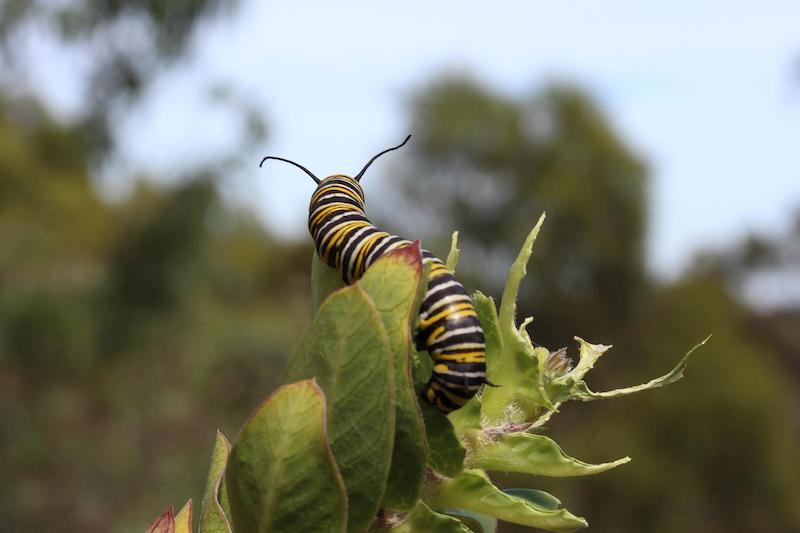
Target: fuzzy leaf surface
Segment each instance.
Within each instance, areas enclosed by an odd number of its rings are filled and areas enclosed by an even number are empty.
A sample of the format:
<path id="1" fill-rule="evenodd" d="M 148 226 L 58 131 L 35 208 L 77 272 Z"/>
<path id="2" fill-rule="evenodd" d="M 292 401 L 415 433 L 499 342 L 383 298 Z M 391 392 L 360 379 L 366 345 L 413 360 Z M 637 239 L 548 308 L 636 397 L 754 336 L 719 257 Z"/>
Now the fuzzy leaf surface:
<path id="1" fill-rule="evenodd" d="M 387 333 L 378 309 L 359 283 L 332 293 L 322 304 L 306 336 L 288 365 L 287 380 L 294 381 L 315 377 L 327 399 L 327 428 L 332 450 L 347 490 L 348 510 L 347 531 L 360 531 L 366 529 L 378 510 L 385 488 L 391 462 L 395 423 L 394 363 Z"/>
<path id="2" fill-rule="evenodd" d="M 544 389 L 543 366 L 548 351 L 534 348 L 524 326 L 517 328 L 515 324 L 516 302 L 521 284 L 526 274 L 527 264 L 532 253 L 534 243 L 545 218 L 544 213 L 527 237 L 508 275 L 498 313 L 492 300 L 480 293 L 475 294 L 476 308 L 487 340 L 487 379 L 497 387 L 485 387 L 482 404 L 482 417 L 487 425 L 531 420 L 544 408 L 551 409 L 552 405 Z"/>
<path id="3" fill-rule="evenodd" d="M 495 471 L 512 472 L 558 477 L 585 476 L 603 472 L 631 461 L 628 456 L 612 462 L 596 464 L 587 463 L 568 456 L 555 441 L 543 435 L 518 432 L 497 437 L 496 440 L 478 446 L 468 460 L 468 467 Z"/>
<path id="4" fill-rule="evenodd" d="M 540 507 L 528 499 L 504 493 L 490 482 L 480 471 L 466 470 L 456 478 L 443 481 L 437 493 L 430 503 L 433 508 L 460 508 L 495 517 L 501 520 L 558 532 L 569 532 L 587 527 L 586 521 L 564 509 L 554 510 Z"/>
<path id="5" fill-rule="evenodd" d="M 431 510 L 424 502 L 420 501 L 409 515 L 406 520 L 390 531 L 398 533 L 427 533 L 431 532 L 442 533 L 472 533 L 472 531 L 456 518 Z"/>
<path id="6" fill-rule="evenodd" d="M 445 262 L 446 267 L 454 274 L 456 269 L 460 254 L 460 250 L 458 247 L 458 231 L 453 231 L 451 239 L 451 246 L 447 258 Z"/>
<path id="7" fill-rule="evenodd" d="M 346 531 L 347 503 L 344 485 L 329 445 L 326 430 L 325 395 L 313 379 L 283 386 L 274 392 L 249 418 L 235 442 L 229 457 L 225 479 L 229 494 L 234 530 L 241 533 L 272 531 Z"/>

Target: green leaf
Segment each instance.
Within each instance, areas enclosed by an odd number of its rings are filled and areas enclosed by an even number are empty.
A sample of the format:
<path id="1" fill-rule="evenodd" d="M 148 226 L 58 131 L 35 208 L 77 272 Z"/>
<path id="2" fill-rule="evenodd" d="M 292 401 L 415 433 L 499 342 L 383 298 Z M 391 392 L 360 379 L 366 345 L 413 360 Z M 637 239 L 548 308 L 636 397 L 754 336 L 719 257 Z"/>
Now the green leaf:
<path id="1" fill-rule="evenodd" d="M 235 442 L 229 457 L 225 478 L 230 498 L 233 529 L 240 533 L 268 531 L 346 531 L 347 503 L 344 485 L 331 451 L 326 430 L 325 395 L 313 379 L 282 386 L 258 407 L 245 424 Z"/>
<path id="2" fill-rule="evenodd" d="M 537 237 L 546 215 L 542 214 L 534 227 L 526 239 L 517 257 L 512 266 L 508 276 L 502 297 L 499 315 L 499 326 L 503 335 L 510 337 L 516 334 L 515 320 L 516 308 L 516 302 L 518 295 L 520 285 L 527 272 L 526 268 L 529 259 L 532 253 L 533 245 Z"/>
<path id="3" fill-rule="evenodd" d="M 557 443 L 544 435 L 518 432 L 499 436 L 494 440 L 482 443 L 473 449 L 467 460 L 467 467 L 506 472 L 514 472 L 557 477 L 566 477 L 592 475 L 609 470 L 630 461 L 627 457 L 612 462 L 597 464 L 590 464 L 573 458 L 564 453 Z"/>
<path id="4" fill-rule="evenodd" d="M 476 395 L 466 403 L 463 407 L 448 414 L 448 418 L 454 427 L 457 435 L 461 435 L 471 431 L 479 431 L 481 428 L 480 422 L 481 404 L 481 395 Z"/>
<path id="5" fill-rule="evenodd" d="M 443 509 L 442 512 L 448 515 L 456 518 L 469 528 L 470 531 L 477 533 L 495 533 L 497 528 L 497 519 L 483 514 L 461 509 Z"/>
<path id="6" fill-rule="evenodd" d="M 501 520 L 544 529 L 556 532 L 568 532 L 587 527 L 586 521 L 564 509 L 549 509 L 539 506 L 524 498 L 507 494 L 492 484 L 480 471 L 466 470 L 456 478 L 442 481 L 436 493 L 432 495 L 429 505 L 436 509 L 456 507 L 495 517 Z"/>
<path id="7" fill-rule="evenodd" d="M 503 342 L 499 327 L 497 312 L 494 300 L 490 297 L 486 296 L 479 291 L 476 291 L 473 296 L 475 306 L 484 334 L 486 344 L 487 356 L 487 373 L 498 374 L 502 367 L 501 362 L 501 357 L 503 346 Z"/>
<path id="8" fill-rule="evenodd" d="M 174 518 L 175 525 L 174 528 L 174 533 L 192 533 L 192 501 L 190 498 L 182 509 Z"/>
<path id="9" fill-rule="evenodd" d="M 520 423 L 533 420 L 543 409 L 554 409 L 544 386 L 544 362 L 548 354 L 547 350 L 541 348 L 535 349 L 525 328 L 531 319 L 527 319 L 518 329 L 515 324 L 516 301 L 521 283 L 526 273 L 526 266 L 532 252 L 532 248 L 545 217 L 544 213 L 528 236 L 509 273 L 498 314 L 493 301 L 480 293 L 475 294 L 476 309 L 486 337 L 487 347 L 487 379 L 497 387 L 484 387 L 482 403 L 482 418 L 486 425 L 499 425 L 507 423 Z"/>
<path id="10" fill-rule="evenodd" d="M 230 451 L 230 445 L 225 437 L 221 432 L 217 431 L 209 472 L 206 483 L 205 491 L 202 502 L 198 531 L 202 533 L 232 533 L 231 527 L 228 516 L 222 505 L 220 492 L 225 486 L 222 481 Z"/>
<path id="11" fill-rule="evenodd" d="M 544 491 L 534 489 L 516 488 L 504 489 L 503 492 L 509 495 L 523 498 L 535 506 L 543 509 L 556 510 L 560 508 L 561 502 L 558 498 Z"/>
<path id="12" fill-rule="evenodd" d="M 424 503 L 420 501 L 408 516 L 404 522 L 390 530 L 397 533 L 471 533 L 470 529 L 457 519 L 450 516 L 433 511 Z"/>
<path id="13" fill-rule="evenodd" d="M 323 262 L 319 257 L 315 251 L 312 258 L 311 275 L 312 313 L 312 317 L 316 315 L 317 311 L 324 301 L 330 294 L 339 289 L 346 286 L 337 271 Z"/>
<path id="14" fill-rule="evenodd" d="M 418 311 L 424 291 L 418 290 L 422 284 L 422 260 L 419 245 L 415 244 L 397 249 L 387 254 L 374 263 L 359 282 L 375 304 L 388 334 L 394 361 L 394 379 L 396 398 L 396 414 L 394 444 L 390 470 L 382 507 L 397 510 L 412 510 L 418 499 L 424 482 L 428 452 L 423 419 L 417 400 L 417 395 L 412 383 L 411 365 L 412 337 L 412 323 Z"/>
<path id="15" fill-rule="evenodd" d="M 288 365 L 287 380 L 292 381 L 315 376 L 327 399 L 328 434 L 335 458 L 346 486 L 349 510 L 347 523 L 348 531 L 361 531 L 369 525 L 378 510 L 385 488 L 391 462 L 395 423 L 394 396 L 394 363 L 387 333 L 377 308 L 358 282 L 336 292 L 324 301 L 306 336 Z"/>
<path id="16" fill-rule="evenodd" d="M 459 259 L 460 251 L 458 247 L 458 231 L 453 231 L 451 239 L 451 246 L 445 264 L 448 269 L 454 274 Z"/>
<path id="17" fill-rule="evenodd" d="M 424 402 L 420 404 L 425 422 L 429 453 L 429 464 L 432 469 L 446 476 L 451 477 L 458 475 L 462 470 L 466 451 L 457 437 L 453 426 L 448 417 L 432 406 Z"/>
<path id="18" fill-rule="evenodd" d="M 660 387 L 673 383 L 681 379 L 689 359 L 693 352 L 709 340 L 709 336 L 689 350 L 672 370 L 664 375 L 639 385 L 602 392 L 592 392 L 582 378 L 600 357 L 610 346 L 591 344 L 578 337 L 574 337 L 580 346 L 580 360 L 574 369 L 565 375 L 555 379 L 548 385 L 548 392 L 553 399 L 559 403 L 572 399 L 587 401 L 619 397 Z"/>
<path id="19" fill-rule="evenodd" d="M 412 382 L 415 391 L 421 391 L 426 382 L 428 381 L 432 373 L 433 365 L 429 354 L 425 351 L 420 352 L 416 350 L 415 343 L 412 343 Z M 430 277 L 431 263 L 423 263 L 422 279 L 424 282 L 420 284 L 420 288 L 418 292 L 417 298 L 421 305 L 426 293 L 428 281 Z M 412 325 L 412 331 L 416 332 L 418 328 L 419 313 L 415 313 Z"/>

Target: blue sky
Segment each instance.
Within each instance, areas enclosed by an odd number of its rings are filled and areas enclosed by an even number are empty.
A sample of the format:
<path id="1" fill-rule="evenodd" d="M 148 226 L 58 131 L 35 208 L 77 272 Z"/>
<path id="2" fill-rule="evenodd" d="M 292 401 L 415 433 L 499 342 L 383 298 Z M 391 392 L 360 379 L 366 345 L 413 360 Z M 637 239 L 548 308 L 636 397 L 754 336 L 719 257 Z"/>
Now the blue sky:
<path id="1" fill-rule="evenodd" d="M 252 164 L 241 167 L 227 182 L 228 195 L 255 207 L 269 226 L 284 235 L 304 236 L 305 210 L 313 186 L 290 168 L 258 172 L 257 161 L 268 153 L 297 159 L 319 174 L 352 171 L 376 151 L 399 141 L 407 132 L 405 104 L 412 93 L 443 72 L 468 72 L 504 94 L 522 96 L 552 79 L 572 80 L 590 89 L 624 138 L 650 164 L 652 200 L 648 260 L 655 272 L 669 276 L 679 271 L 697 248 L 732 243 L 744 230 L 782 231 L 792 210 L 800 207 L 800 6 L 796 1 L 643 3 L 632 1 L 594 2 L 405 2 L 398 4 L 360 1 L 328 2 L 264 2 L 249 0 L 231 18 L 206 25 L 198 35 L 189 65 L 158 79 L 140 110 L 119 122 L 125 147 L 121 161 L 109 171 L 134 168 L 168 176 L 183 165 L 223 151 L 239 141 L 238 124 L 221 108 L 208 101 L 208 87 L 223 81 L 264 108 L 272 132 L 266 144 L 252 153 Z M 88 60 L 43 44 L 34 47 L 44 96 L 65 113 L 79 104 L 79 74 Z M 377 191 L 389 176 L 376 167 L 368 186 Z"/>

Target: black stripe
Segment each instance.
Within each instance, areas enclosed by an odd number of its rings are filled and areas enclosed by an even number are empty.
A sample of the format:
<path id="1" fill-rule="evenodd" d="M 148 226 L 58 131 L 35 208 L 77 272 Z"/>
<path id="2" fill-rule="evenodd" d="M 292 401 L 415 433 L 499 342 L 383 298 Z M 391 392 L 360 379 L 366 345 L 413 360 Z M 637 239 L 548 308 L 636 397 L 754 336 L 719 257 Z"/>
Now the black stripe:
<path id="1" fill-rule="evenodd" d="M 363 233 L 357 238 L 353 237 L 349 238 L 342 248 L 344 251 L 344 255 L 341 262 L 342 268 L 341 270 L 344 281 L 349 284 L 354 280 L 354 272 L 349 269 L 349 262 L 358 246 L 362 242 L 371 235 L 379 231 L 373 226 L 370 226 L 362 228 L 358 228 L 353 232 L 354 234 L 363 230 Z"/>

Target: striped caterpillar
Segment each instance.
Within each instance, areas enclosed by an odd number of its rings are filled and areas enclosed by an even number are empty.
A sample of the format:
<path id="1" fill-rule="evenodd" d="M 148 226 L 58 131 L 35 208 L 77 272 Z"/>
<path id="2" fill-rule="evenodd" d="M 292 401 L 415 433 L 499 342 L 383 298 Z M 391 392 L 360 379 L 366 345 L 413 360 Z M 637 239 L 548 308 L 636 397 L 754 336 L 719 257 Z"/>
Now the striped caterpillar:
<path id="1" fill-rule="evenodd" d="M 423 262 L 430 265 L 427 291 L 421 305 L 416 340 L 417 350 L 427 350 L 434 362 L 432 376 L 423 388 L 421 394 L 423 398 L 446 414 L 463 406 L 486 383 L 485 342 L 484 335 L 471 298 L 463 286 L 441 260 L 426 250 L 422 250 Z M 365 216 L 365 196 L 359 182 L 367 169 L 379 156 L 404 146 L 411 136 L 409 135 L 401 144 L 383 151 L 374 156 L 355 177 L 338 174 L 329 176 L 321 180 L 302 165 L 281 157 L 267 156 L 261 162 L 272 159 L 289 163 L 303 170 L 318 184 L 310 200 L 308 226 L 319 257 L 327 264 L 337 270 L 347 285 L 359 279 L 376 260 L 389 251 L 407 245 L 412 242 L 376 228 Z"/>

